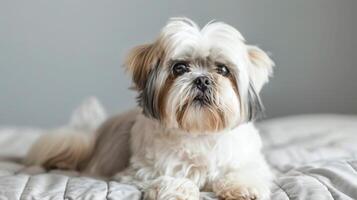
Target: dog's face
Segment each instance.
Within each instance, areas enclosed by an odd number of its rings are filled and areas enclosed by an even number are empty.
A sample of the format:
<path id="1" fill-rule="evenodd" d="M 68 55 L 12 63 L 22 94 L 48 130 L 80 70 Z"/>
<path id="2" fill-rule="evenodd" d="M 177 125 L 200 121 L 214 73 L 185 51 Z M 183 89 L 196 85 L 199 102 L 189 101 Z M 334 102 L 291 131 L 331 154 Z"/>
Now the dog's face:
<path id="1" fill-rule="evenodd" d="M 139 92 L 138 100 L 140 105 L 147 116 L 157 119 L 167 127 L 180 129 L 190 133 L 206 134 L 220 131 L 234 127 L 243 122 L 254 119 L 263 108 L 259 96 L 259 91 L 268 78 L 272 71 L 273 63 L 267 55 L 259 48 L 245 44 L 244 38 L 237 30 L 227 24 L 216 22 L 210 23 L 201 29 L 191 20 L 184 18 L 174 18 L 163 28 L 156 42 L 139 46 L 133 49 L 127 59 L 126 66 L 132 74 L 135 87 Z"/>

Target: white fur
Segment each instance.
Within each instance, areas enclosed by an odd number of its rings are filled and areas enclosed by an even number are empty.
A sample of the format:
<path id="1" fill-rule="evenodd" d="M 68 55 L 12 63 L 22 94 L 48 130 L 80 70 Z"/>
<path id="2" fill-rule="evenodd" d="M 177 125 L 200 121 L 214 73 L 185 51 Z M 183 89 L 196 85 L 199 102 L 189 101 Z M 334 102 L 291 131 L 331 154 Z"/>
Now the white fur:
<path id="1" fill-rule="evenodd" d="M 218 194 L 223 195 L 232 191 L 226 191 L 222 184 L 230 184 L 238 187 L 228 188 L 234 190 L 243 190 L 245 193 L 252 192 L 244 195 L 254 195 L 259 199 L 268 199 L 270 183 L 272 179 L 272 175 L 260 151 L 262 145 L 260 137 L 252 123 L 248 123 L 226 132 L 195 136 L 177 130 L 165 129 L 157 122 L 139 114 L 131 133 L 132 135 L 131 145 L 132 153 L 130 169 L 132 178 L 144 182 L 153 181 L 164 176 L 175 177 L 179 181 L 183 178 L 189 179 L 202 190 L 214 191 Z M 168 187 L 166 192 L 170 193 L 173 188 Z M 116 177 L 120 178 L 121 174 Z"/>
<path id="2" fill-rule="evenodd" d="M 144 68 L 136 69 L 144 66 L 129 66 L 134 76 L 144 78 L 150 75 L 145 70 L 156 65 L 158 60 L 162 62 L 155 77 L 155 82 L 149 82 L 154 88 L 150 88 L 148 96 L 153 97 L 154 101 L 144 106 L 151 106 L 159 101 L 158 93 L 153 91 L 163 88 L 171 70 L 168 65 L 171 60 L 192 59 L 206 59 L 230 65 L 231 72 L 236 75 L 238 94 L 229 78 L 218 75 L 216 70 L 201 66 L 192 67 L 191 72 L 176 78 L 171 88 L 167 93 L 166 105 L 164 109 L 167 115 L 162 119 L 154 119 L 142 114 L 133 115 L 125 114 L 129 116 L 135 116 L 133 120 L 127 118 L 125 123 L 113 120 L 113 124 L 121 125 L 116 128 L 109 123 L 99 130 L 97 137 L 102 137 L 100 142 L 102 149 L 94 149 L 94 155 L 87 168 L 97 169 L 92 166 L 104 166 L 95 155 L 104 155 L 118 143 L 125 144 L 120 138 L 120 133 L 114 132 L 118 130 L 129 134 L 131 155 L 130 162 L 125 170 L 119 171 L 115 177 L 119 181 L 139 185 L 145 192 L 144 199 L 151 200 L 158 199 L 163 200 L 174 199 L 197 200 L 199 196 L 199 190 L 213 191 L 222 199 L 229 200 L 242 199 L 246 200 L 257 199 L 264 200 L 269 199 L 272 175 L 266 162 L 261 152 L 262 143 L 258 132 L 252 123 L 247 121 L 245 115 L 249 99 L 249 89 L 256 89 L 255 98 L 259 98 L 258 93 L 271 74 L 274 63 L 270 59 L 261 49 L 245 44 L 244 38 L 235 28 L 220 22 L 210 23 L 201 29 L 191 20 L 184 18 L 174 18 L 164 27 L 155 43 L 135 50 L 129 61 L 132 65 L 146 63 Z M 181 108 L 188 101 L 194 99 L 195 91 L 191 89 L 193 80 L 202 75 L 214 77 L 215 88 L 212 93 L 212 105 L 200 107 L 190 104 L 184 116 L 185 123 L 192 123 L 196 130 L 202 131 L 197 134 L 185 129 L 181 129 L 177 120 L 177 108 Z M 54 144 L 60 144 L 56 141 L 57 136 L 43 139 L 35 145 L 31 159 L 34 163 L 43 163 L 50 155 L 38 153 L 44 150 L 50 152 L 54 152 L 48 148 Z M 205 131 L 208 120 L 202 123 L 206 118 L 207 110 L 212 109 L 223 115 L 226 123 L 223 128 Z M 83 146 L 74 141 L 76 146 L 70 142 L 64 146 L 59 146 L 59 151 L 50 154 L 56 155 L 66 151 L 63 147 L 69 149 Z M 115 153 L 111 151 L 106 157 L 120 160 Z M 131 130 L 119 130 L 126 123 L 132 125 Z M 141 82 L 136 79 L 139 92 L 145 89 Z M 112 131 L 114 134 L 105 134 L 100 131 Z M 158 55 L 152 53 L 159 48 Z M 138 59 L 149 59 L 142 62 Z M 219 117 L 215 116 L 209 122 Z M 125 116 L 117 119 L 124 120 Z M 138 51 L 142 55 L 135 55 Z M 116 146 L 119 152 L 121 148 Z"/>
<path id="3" fill-rule="evenodd" d="M 195 23 L 188 19 L 172 19 L 163 29 L 155 44 L 165 51 L 164 58 L 159 58 L 155 60 L 161 60 L 166 67 L 171 60 L 204 59 L 209 58 L 214 61 L 228 64 L 237 76 L 239 99 L 230 82 L 223 77 L 216 80 L 217 86 L 214 93 L 214 106 L 205 109 L 217 109 L 223 112 L 228 120 L 226 127 L 218 132 L 195 134 L 179 129 L 176 119 L 177 108 L 181 108 L 186 100 L 194 97 L 190 85 L 195 78 L 202 75 L 210 76 L 212 72 L 202 66 L 192 67 L 190 72 L 177 78 L 168 94 L 167 104 L 165 109 L 168 114 L 167 124 L 163 125 L 158 121 L 139 114 L 131 131 L 131 147 L 132 155 L 129 168 L 125 173 L 119 173 L 116 177 L 131 177 L 131 181 L 145 182 L 144 187 L 147 193 L 152 193 L 152 185 L 157 186 L 157 181 L 165 177 L 175 177 L 179 183 L 184 179 L 189 179 L 202 190 L 209 190 L 214 192 L 223 199 L 268 199 L 270 192 L 269 188 L 272 179 L 272 175 L 261 153 L 261 140 L 257 131 L 251 123 L 246 123 L 244 117 L 245 107 L 248 96 L 248 90 L 251 84 L 259 92 L 272 73 L 273 61 L 259 48 L 245 44 L 243 36 L 234 28 L 226 24 L 218 22 L 210 23 L 200 29 Z M 204 123 L 199 122 L 205 119 L 205 110 L 194 106 L 189 106 L 185 120 L 196 125 L 199 130 L 204 130 Z M 170 69 L 164 68 L 159 71 L 155 88 L 162 88 Z M 174 190 L 180 193 L 176 188 L 175 183 L 171 188 L 166 185 L 164 190 L 160 189 L 160 194 L 169 195 Z M 186 194 L 187 190 L 181 192 Z"/>

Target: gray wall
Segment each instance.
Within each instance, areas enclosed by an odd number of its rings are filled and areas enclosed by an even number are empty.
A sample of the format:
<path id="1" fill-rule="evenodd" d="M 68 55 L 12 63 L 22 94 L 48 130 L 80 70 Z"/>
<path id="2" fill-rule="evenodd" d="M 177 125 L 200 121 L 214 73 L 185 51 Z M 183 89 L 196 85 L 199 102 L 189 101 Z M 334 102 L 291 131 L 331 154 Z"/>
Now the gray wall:
<path id="1" fill-rule="evenodd" d="M 336 113 L 357 113 L 357 67 L 355 63 L 357 59 L 357 11 L 357 0 L 298 0 L 294 1 L 280 0 L 221 1 L 209 0 L 179 0 L 133 1 L 103 0 L 99 1 L 79 0 L 64 0 L 58 1 L 38 0 L 24 1 L 0 1 L 0 125 L 12 125 L 53 127 L 65 123 L 71 111 L 87 96 L 97 95 L 112 114 L 135 105 L 134 94 L 128 91 L 130 80 L 123 72 L 121 65 L 124 55 L 130 47 L 153 39 L 170 16 L 188 16 L 202 25 L 212 19 L 224 21 L 238 28 L 251 44 L 256 44 L 271 52 L 277 65 L 275 77 L 263 91 L 263 99 L 267 108 L 267 116 L 272 117 L 296 114 L 321 112 Z"/>

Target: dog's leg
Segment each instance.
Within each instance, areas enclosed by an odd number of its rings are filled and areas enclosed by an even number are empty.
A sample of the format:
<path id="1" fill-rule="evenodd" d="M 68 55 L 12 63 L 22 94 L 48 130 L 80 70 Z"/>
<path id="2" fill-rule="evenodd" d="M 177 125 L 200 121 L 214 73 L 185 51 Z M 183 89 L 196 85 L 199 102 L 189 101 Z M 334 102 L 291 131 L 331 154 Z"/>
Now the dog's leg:
<path id="1" fill-rule="evenodd" d="M 144 181 L 140 181 L 134 178 L 135 172 L 129 168 L 117 174 L 113 178 L 117 181 L 124 183 L 134 185 L 144 192 L 143 200 L 199 200 L 200 191 L 198 187 L 195 183 L 190 180 L 186 178 L 178 178 L 167 176 L 161 176 L 153 180 Z"/>
<path id="2" fill-rule="evenodd" d="M 272 175 L 267 165 L 263 159 L 262 162 L 257 162 L 251 163 L 242 167 L 231 171 L 219 177 L 213 182 L 212 186 L 213 192 L 215 192 L 218 197 L 223 200 L 266 200 L 270 199 L 270 185 L 272 181 Z"/>
<path id="3" fill-rule="evenodd" d="M 199 193 L 200 195 L 199 189 L 195 183 L 188 179 L 184 178 L 177 178 L 166 176 L 161 176 L 148 184 L 146 188 L 144 188 L 144 200 L 195 200 L 199 200 Z"/>

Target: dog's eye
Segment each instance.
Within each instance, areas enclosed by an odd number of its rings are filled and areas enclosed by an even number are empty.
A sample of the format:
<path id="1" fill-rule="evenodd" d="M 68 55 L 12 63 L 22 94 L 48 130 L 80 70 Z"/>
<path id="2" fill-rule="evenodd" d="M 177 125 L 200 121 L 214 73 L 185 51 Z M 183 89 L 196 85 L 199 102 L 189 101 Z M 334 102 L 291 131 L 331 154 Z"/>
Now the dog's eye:
<path id="1" fill-rule="evenodd" d="M 218 64 L 217 67 L 217 73 L 221 74 L 223 76 L 227 76 L 231 73 L 230 72 L 227 66 L 223 64 Z"/>
<path id="2" fill-rule="evenodd" d="M 173 66 L 173 72 L 175 76 L 178 76 L 183 74 L 189 71 L 188 65 L 186 63 L 180 62 L 179 63 L 175 63 Z"/>

